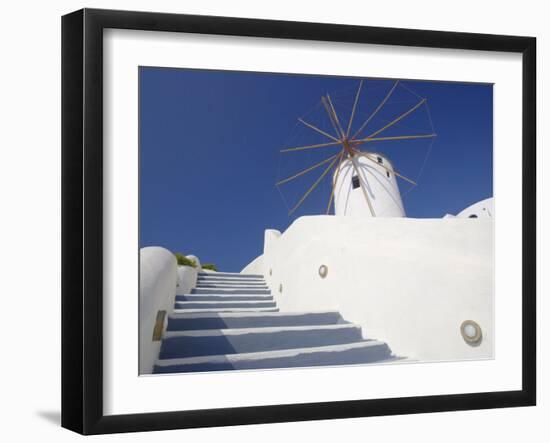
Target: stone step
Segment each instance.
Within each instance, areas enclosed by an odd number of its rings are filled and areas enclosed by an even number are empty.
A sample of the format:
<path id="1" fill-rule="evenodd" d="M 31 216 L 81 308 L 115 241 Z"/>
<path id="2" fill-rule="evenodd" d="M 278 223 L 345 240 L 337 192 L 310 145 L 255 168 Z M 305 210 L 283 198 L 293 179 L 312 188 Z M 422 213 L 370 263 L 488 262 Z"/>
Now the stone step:
<path id="1" fill-rule="evenodd" d="M 265 276 L 258 274 L 246 274 L 238 273 L 216 272 L 209 273 L 203 272 L 199 272 L 197 277 L 222 277 L 241 278 L 245 278 L 243 279 L 250 278 L 255 279 L 261 278 L 262 280 Z"/>
<path id="2" fill-rule="evenodd" d="M 271 293 L 269 288 L 265 289 L 253 288 L 247 289 L 249 288 L 195 288 L 191 290 L 191 294 L 220 294 L 218 295 L 227 294 L 269 294 Z"/>
<path id="3" fill-rule="evenodd" d="M 242 290 L 246 291 L 244 293 L 252 291 L 268 291 L 271 289 L 266 286 L 252 286 L 254 287 L 248 286 L 234 285 L 230 286 L 220 285 L 208 286 L 206 287 L 201 285 L 197 285 L 194 289 L 205 290 L 216 290 L 218 289 L 222 291 Z"/>
<path id="4" fill-rule="evenodd" d="M 242 328 L 274 327 L 281 326 L 298 326 L 317 325 L 346 324 L 340 313 L 336 311 L 304 312 L 264 312 L 218 313 L 174 313 L 168 316 L 167 331 L 184 330 L 211 329 Z"/>
<path id="5" fill-rule="evenodd" d="M 167 331 L 163 338 L 160 351 L 159 358 L 164 359 L 178 358 L 226 354 L 224 355 L 297 348 L 324 346 L 362 341 L 361 327 L 353 324 L 336 325 L 281 327 L 272 327 L 233 329 L 182 331 Z"/>
<path id="6" fill-rule="evenodd" d="M 243 288 L 262 288 L 264 289 L 268 287 L 265 282 L 252 283 L 232 282 L 207 282 L 207 283 L 198 281 L 196 284 L 196 287 L 204 288 L 219 287 L 224 287 L 229 289 L 237 287 L 238 288 L 242 287 Z"/>
<path id="7" fill-rule="evenodd" d="M 262 284 L 266 284 L 264 279 L 247 279 L 225 278 L 197 278 L 197 284 L 218 284 L 225 283 L 232 284 L 253 285 Z"/>
<path id="8" fill-rule="evenodd" d="M 181 294 L 176 296 L 176 301 L 244 301 L 269 301 L 273 300 L 273 296 L 264 294 L 197 294 Z"/>
<path id="9" fill-rule="evenodd" d="M 328 346 L 290 349 L 262 352 L 196 357 L 157 360 L 153 373 L 199 372 L 227 370 L 262 369 L 302 367 L 349 365 L 395 362 L 400 359 L 393 356 L 388 345 L 382 342 L 372 340 L 359 342 Z"/>
<path id="10" fill-rule="evenodd" d="M 216 308 L 206 308 L 202 309 L 174 309 L 174 314 L 187 313 L 185 314 L 202 313 L 209 313 L 213 314 L 224 313 L 243 313 L 266 312 L 279 312 L 279 308 L 222 308 L 224 309 Z"/>
<path id="11" fill-rule="evenodd" d="M 236 308 L 272 308 L 277 306 L 274 300 L 263 301 L 227 301 L 225 300 L 221 301 L 218 300 L 214 301 L 175 301 L 175 309 L 213 309 Z"/>
<path id="12" fill-rule="evenodd" d="M 260 286 L 267 286 L 266 282 L 263 280 L 256 280 L 252 281 L 248 280 L 238 280 L 232 279 L 234 280 L 222 279 L 197 279 L 196 285 L 222 285 L 231 286 L 235 285 L 240 286 L 253 286 L 251 287 Z"/>

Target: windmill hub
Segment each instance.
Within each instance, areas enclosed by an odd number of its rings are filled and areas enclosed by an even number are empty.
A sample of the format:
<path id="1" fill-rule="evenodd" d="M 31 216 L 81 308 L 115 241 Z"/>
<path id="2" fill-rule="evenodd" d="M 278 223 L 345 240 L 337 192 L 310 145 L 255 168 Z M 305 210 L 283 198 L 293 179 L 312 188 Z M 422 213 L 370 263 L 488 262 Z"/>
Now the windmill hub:
<path id="1" fill-rule="evenodd" d="M 342 143 L 344 149 L 349 156 L 352 157 L 356 154 L 355 153 L 353 149 L 350 145 L 349 141 L 347 138 L 343 138 Z"/>

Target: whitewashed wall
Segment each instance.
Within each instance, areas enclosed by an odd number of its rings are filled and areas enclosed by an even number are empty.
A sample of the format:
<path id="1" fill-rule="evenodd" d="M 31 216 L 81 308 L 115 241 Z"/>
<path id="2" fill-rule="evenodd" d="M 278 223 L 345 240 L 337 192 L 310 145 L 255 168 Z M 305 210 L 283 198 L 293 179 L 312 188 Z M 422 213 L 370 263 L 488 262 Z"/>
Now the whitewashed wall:
<path id="1" fill-rule="evenodd" d="M 140 354 L 139 370 L 141 374 L 147 374 L 152 372 L 154 362 L 158 356 L 160 348 L 160 341 L 153 342 L 152 338 L 157 314 L 161 310 L 170 311 L 174 305 L 178 277 L 177 262 L 175 256 L 168 250 L 161 247 L 147 247 L 140 250 L 140 303 L 139 316 L 140 338 L 139 342 Z"/>
<path id="2" fill-rule="evenodd" d="M 300 217 L 276 240 L 272 238 L 261 259 L 256 259 L 246 270 L 264 274 L 281 310 L 289 311 L 335 309 L 340 311 L 347 320 L 361 324 L 366 336 L 387 341 L 396 354 L 422 360 L 468 359 L 491 358 L 493 350 L 493 225 L 490 219 L 415 219 L 399 218 L 389 219 L 325 216 Z M 477 348 L 467 345 L 461 336 L 460 326 L 464 320 L 474 320 L 482 327 L 483 340 Z M 326 278 L 321 278 L 318 271 L 321 264 L 329 267 Z"/>
<path id="3" fill-rule="evenodd" d="M 191 289 L 195 287 L 199 270 L 201 268 L 194 268 L 190 266 L 178 266 L 177 271 L 178 278 L 176 292 L 177 295 L 181 295 L 190 293 Z"/>
<path id="4" fill-rule="evenodd" d="M 186 257 L 197 262 L 197 268 L 186 266 L 179 266 L 173 253 L 163 247 L 147 247 L 140 250 L 140 307 L 139 312 L 140 338 L 139 342 L 140 352 L 140 374 L 148 374 L 152 372 L 154 363 L 159 354 L 161 342 L 152 340 L 153 331 L 158 311 L 166 311 L 165 323 L 168 316 L 174 309 L 175 295 L 189 293 L 195 287 L 200 266 L 200 260 L 195 256 L 191 255 Z"/>
<path id="5" fill-rule="evenodd" d="M 263 255 L 262 255 L 260 256 L 259 256 L 250 263 L 244 268 L 242 269 L 241 273 L 248 274 L 264 274 Z"/>
<path id="6" fill-rule="evenodd" d="M 366 192 L 375 216 L 380 217 L 404 217 L 405 213 L 398 185 L 391 162 L 383 154 L 373 153 L 366 153 L 354 157 L 353 160 L 345 160 L 335 173 L 333 178 L 336 182 L 334 197 L 335 215 L 342 215 L 372 217 L 373 215 L 365 198 L 364 192 Z M 359 178 L 361 186 L 353 188 L 352 179 L 355 175 Z M 375 161 L 367 159 L 367 155 Z"/>
<path id="7" fill-rule="evenodd" d="M 457 217 L 466 218 L 494 218 L 494 198 L 488 198 L 471 205 L 457 214 Z"/>

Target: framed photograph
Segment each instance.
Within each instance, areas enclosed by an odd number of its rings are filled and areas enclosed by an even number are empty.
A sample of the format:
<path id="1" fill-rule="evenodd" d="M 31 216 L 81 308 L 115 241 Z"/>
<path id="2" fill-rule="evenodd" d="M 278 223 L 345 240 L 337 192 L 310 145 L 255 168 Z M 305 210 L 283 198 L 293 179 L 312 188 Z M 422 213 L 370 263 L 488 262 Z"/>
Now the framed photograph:
<path id="1" fill-rule="evenodd" d="M 83 434 L 93 434 L 523 406 L 536 404 L 536 123 L 535 38 L 217 17 L 83 9 L 62 18 L 62 254 L 62 426 Z"/>

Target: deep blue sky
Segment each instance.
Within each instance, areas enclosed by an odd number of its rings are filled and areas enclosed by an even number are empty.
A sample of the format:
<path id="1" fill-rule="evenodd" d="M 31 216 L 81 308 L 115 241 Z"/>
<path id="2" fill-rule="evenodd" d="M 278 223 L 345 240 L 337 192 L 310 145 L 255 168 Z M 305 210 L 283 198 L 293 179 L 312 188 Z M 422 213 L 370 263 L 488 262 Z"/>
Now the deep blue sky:
<path id="1" fill-rule="evenodd" d="M 296 119 L 305 114 L 328 92 L 333 96 L 338 110 L 347 108 L 346 96 L 351 104 L 359 80 L 352 78 L 193 70 L 141 67 L 140 73 L 140 247 L 156 245 L 187 254 L 195 254 L 204 262 L 215 262 L 221 271 L 238 271 L 263 251 L 263 231 L 268 227 L 284 231 L 300 215 L 322 213 L 327 197 L 323 188 L 291 217 L 274 183 L 280 178 L 280 149 L 304 139 L 302 126 L 297 127 Z M 492 195 L 492 136 L 493 102 L 491 85 L 457 83 L 404 81 L 400 83 L 420 96 L 427 98 L 436 138 L 416 188 L 403 198 L 408 217 L 441 217 L 447 213 L 455 214 L 470 204 Z M 429 147 L 429 140 L 416 147 L 412 141 L 409 149 L 418 149 L 415 161 L 406 159 L 404 151 L 388 152 L 397 169 L 415 179 Z M 377 80 L 371 92 L 365 86 L 365 93 L 375 105 L 394 82 Z M 359 125 L 369 107 L 365 100 L 365 113 L 355 116 Z M 319 169 L 309 179 L 310 185 L 323 170 Z M 416 128 L 424 130 L 422 122 L 418 120 Z M 402 193 L 409 189 L 400 181 Z M 402 95 L 404 104 L 407 92 L 403 88 Z M 373 129 L 379 128 L 373 119 Z"/>

